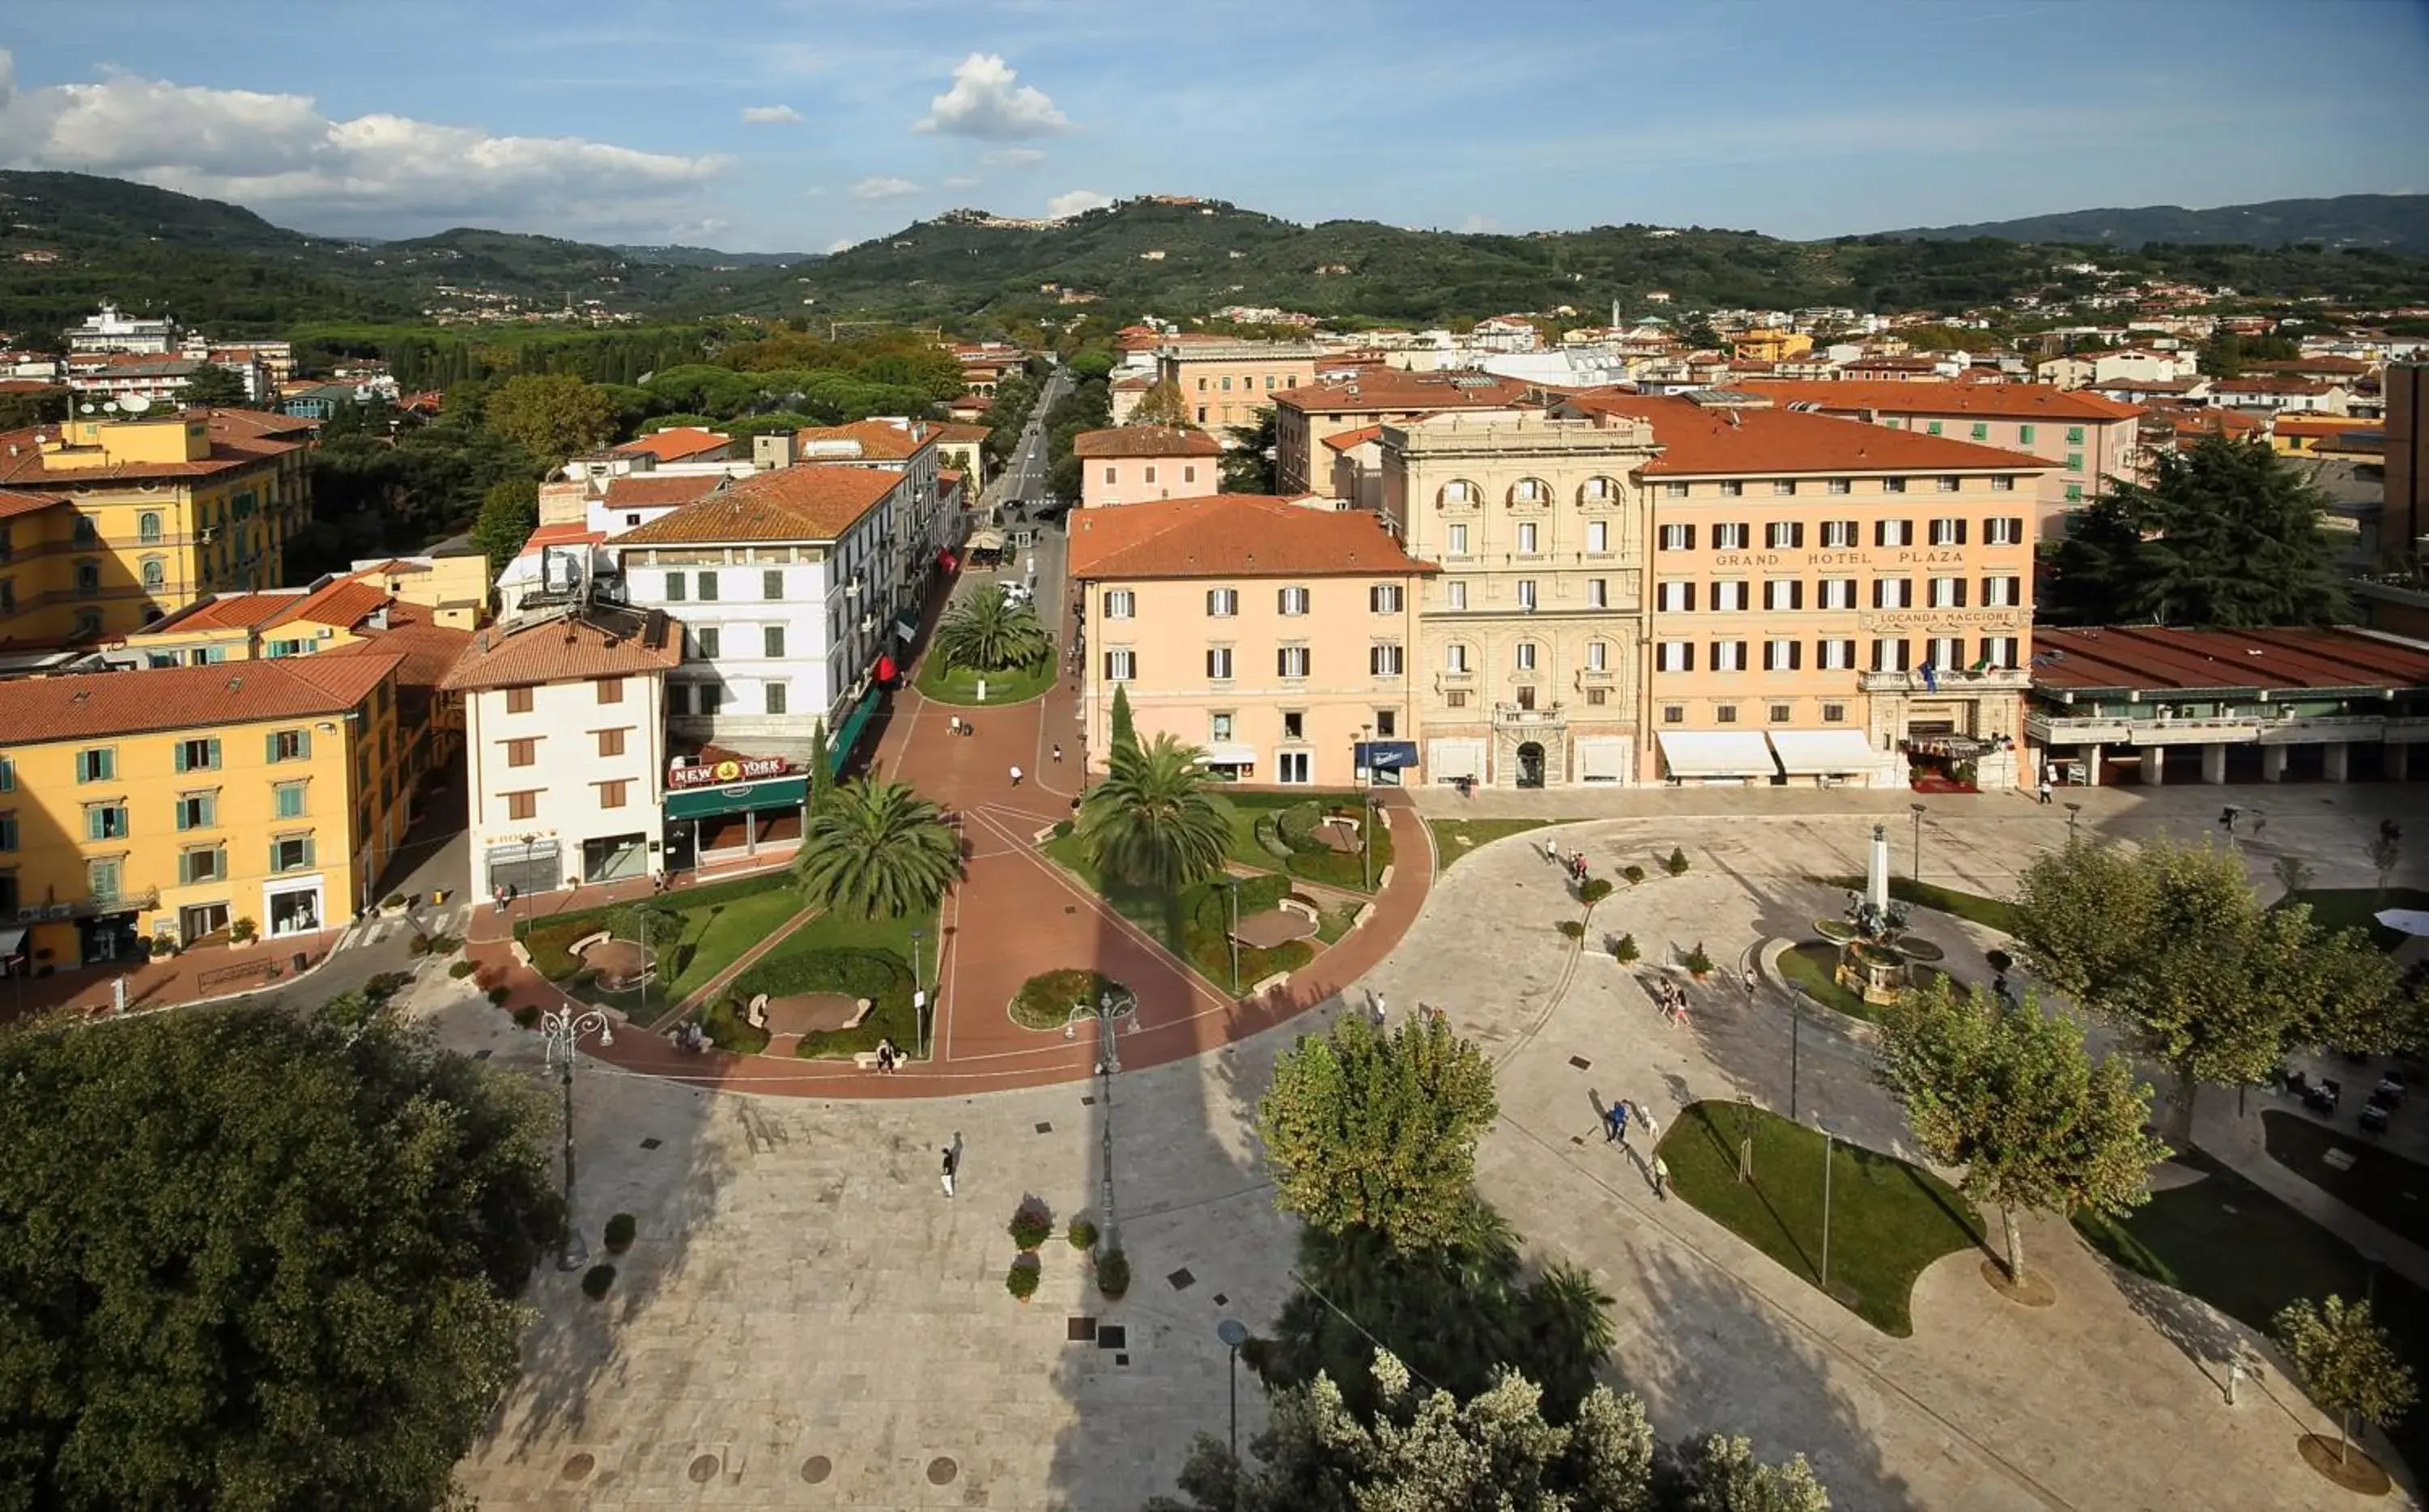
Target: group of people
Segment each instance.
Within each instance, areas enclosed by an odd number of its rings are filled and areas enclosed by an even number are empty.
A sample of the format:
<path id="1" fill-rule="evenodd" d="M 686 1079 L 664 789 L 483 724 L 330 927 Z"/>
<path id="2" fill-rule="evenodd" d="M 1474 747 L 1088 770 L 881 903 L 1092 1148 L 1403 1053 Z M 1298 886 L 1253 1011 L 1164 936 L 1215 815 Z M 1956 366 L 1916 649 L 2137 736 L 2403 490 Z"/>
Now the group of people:
<path id="1" fill-rule="evenodd" d="M 1648 991 L 1656 1006 L 1669 1022 L 1675 1026 L 1687 1022 L 1690 1005 L 1686 990 L 1669 977 L 1655 977 Z"/>
<path id="2" fill-rule="evenodd" d="M 904 1058 L 888 1037 L 882 1037 L 875 1050 L 876 1069 L 883 1074 L 889 1075 L 897 1073 Z"/>
<path id="3" fill-rule="evenodd" d="M 1570 852 L 1563 855 L 1556 842 L 1547 838 L 1544 844 L 1546 859 L 1563 867 L 1573 881 L 1581 882 L 1585 880 L 1589 872 L 1587 858 L 1581 850 Z"/>
<path id="4" fill-rule="evenodd" d="M 1616 1142 L 1635 1155 L 1635 1148 L 1628 1142 L 1631 1121 L 1644 1132 L 1651 1157 L 1645 1168 L 1657 1197 L 1666 1201 L 1670 1174 L 1666 1162 L 1658 1152 L 1660 1126 L 1650 1111 L 1626 1099 L 1615 1099 L 1604 1112 L 1607 1143 Z"/>

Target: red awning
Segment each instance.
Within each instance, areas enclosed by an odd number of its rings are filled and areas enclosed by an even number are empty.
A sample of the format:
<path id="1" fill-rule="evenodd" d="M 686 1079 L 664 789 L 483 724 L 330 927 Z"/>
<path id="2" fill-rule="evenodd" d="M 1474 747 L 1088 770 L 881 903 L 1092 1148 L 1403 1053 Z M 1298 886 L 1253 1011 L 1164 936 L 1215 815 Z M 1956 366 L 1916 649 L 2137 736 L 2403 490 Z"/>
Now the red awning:
<path id="1" fill-rule="evenodd" d="M 895 681 L 898 674 L 896 664 L 890 656 L 882 655 L 875 664 L 874 674 L 875 680 L 883 683 L 889 683 Z"/>
<path id="2" fill-rule="evenodd" d="M 958 560 L 954 552 L 949 550 L 940 550 L 936 557 L 937 564 L 944 572 L 950 573 L 957 571 Z"/>

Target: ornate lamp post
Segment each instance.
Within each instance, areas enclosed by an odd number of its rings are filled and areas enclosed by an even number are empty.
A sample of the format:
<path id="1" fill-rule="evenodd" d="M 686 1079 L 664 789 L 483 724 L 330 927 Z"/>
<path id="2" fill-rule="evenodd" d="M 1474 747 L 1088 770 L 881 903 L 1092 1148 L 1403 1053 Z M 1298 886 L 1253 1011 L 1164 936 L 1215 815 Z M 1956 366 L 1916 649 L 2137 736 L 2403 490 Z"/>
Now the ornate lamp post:
<path id="1" fill-rule="evenodd" d="M 573 1219 L 576 1175 L 573 1113 L 574 1073 L 578 1043 L 586 1035 L 595 1034 L 602 1047 L 614 1044 L 612 1021 L 602 1010 L 580 1011 L 570 1003 L 555 1011 L 542 1010 L 538 1026 L 549 1062 L 560 1064 L 564 1116 L 563 1149 L 566 1222 L 565 1236 L 559 1251 L 558 1268 L 569 1272 L 579 1268 L 587 1259 L 587 1246 Z"/>

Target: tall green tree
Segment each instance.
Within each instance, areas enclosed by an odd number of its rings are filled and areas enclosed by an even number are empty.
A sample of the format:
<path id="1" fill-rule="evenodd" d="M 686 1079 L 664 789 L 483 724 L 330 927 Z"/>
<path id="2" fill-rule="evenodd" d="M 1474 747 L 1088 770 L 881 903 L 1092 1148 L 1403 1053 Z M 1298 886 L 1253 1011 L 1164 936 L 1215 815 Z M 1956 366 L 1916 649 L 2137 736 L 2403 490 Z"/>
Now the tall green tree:
<path id="1" fill-rule="evenodd" d="M 545 373 L 513 376 L 487 393 L 481 411 L 487 427 L 555 468 L 569 457 L 603 447 L 614 434 L 617 403 L 603 388 L 568 374 Z"/>
<path id="2" fill-rule="evenodd" d="M 189 407 L 243 407 L 253 402 L 240 374 L 224 366 L 205 362 L 191 374 L 180 395 L 181 402 Z"/>
<path id="3" fill-rule="evenodd" d="M 1176 893 L 1219 872 L 1232 831 L 1230 805 L 1212 791 L 1196 747 L 1183 745 L 1169 734 L 1159 734 L 1148 747 L 1116 744 L 1110 752 L 1107 775 L 1082 798 L 1075 830 L 1091 863 L 1108 877 L 1134 886 Z"/>
<path id="4" fill-rule="evenodd" d="M 807 810 L 812 816 L 818 814 L 829 805 L 834 788 L 834 766 L 829 736 L 824 717 L 820 715 L 814 724 L 808 762 Z"/>
<path id="5" fill-rule="evenodd" d="M 956 600 L 939 621 L 934 633 L 932 650 L 944 656 L 950 666 L 985 673 L 1031 666 L 1049 653 L 1049 642 L 1048 633 L 1031 605 L 1013 603 L 1000 584 L 988 583 Z"/>
<path id="6" fill-rule="evenodd" d="M 1110 713 L 1110 745 L 1112 749 L 1117 750 L 1126 748 L 1136 749 L 1137 742 L 1134 720 L 1127 694 L 1126 684 L 1116 684 Z"/>
<path id="7" fill-rule="evenodd" d="M 1305 1036 L 1278 1058 L 1272 1083 L 1258 1106 L 1257 1128 L 1276 1179 L 1278 1207 L 1335 1234 L 1357 1224 L 1376 1231 L 1393 1249 L 1405 1254 L 1444 1247 L 1456 1241 L 1469 1218 L 1476 1140 L 1498 1113 L 1490 1067 L 1475 1044 L 1457 1037 L 1440 1018 L 1405 1023 L 1385 1035 L 1360 1013 L 1340 1017 L 1326 1037 Z"/>
<path id="8" fill-rule="evenodd" d="M 0 1035 L 0 1508 L 102 1512 L 129 1508 L 355 1508 L 412 1512 L 452 1503 L 452 1474 L 519 1369 L 518 1338 L 529 1313 L 515 1298 L 563 1224 L 547 1159 L 548 1105 L 524 1086 L 374 1019 L 348 1027 L 267 1008 L 152 1017 L 108 1030 L 35 1027 Z"/>
<path id="9" fill-rule="evenodd" d="M 934 910 L 962 871 L 960 840 L 939 807 L 903 783 L 860 781 L 842 783 L 811 820 L 794 869 L 809 900 L 826 909 L 867 918 L 920 916 Z"/>
<path id="10" fill-rule="evenodd" d="M 2398 1421 L 2415 1403 L 2417 1391 L 2412 1370 L 2402 1362 L 2386 1329 L 2375 1323 L 2369 1303 L 2349 1304 L 2333 1294 L 2319 1303 L 2304 1300 L 2289 1304 L 2274 1319 L 2276 1339 L 2293 1364 L 2296 1376 L 2314 1402 L 2338 1419 L 2339 1462 L 2344 1460 L 2353 1424 L 2357 1421 L 2384 1428 Z"/>
<path id="11" fill-rule="evenodd" d="M 513 560 L 538 524 L 537 484 L 527 478 L 509 478 L 491 485 L 484 496 L 481 508 L 471 531 L 471 541 L 484 551 L 493 580 Z"/>
<path id="12" fill-rule="evenodd" d="M 1195 429 L 1191 410 L 1177 383 L 1170 380 L 1161 380 L 1151 386 L 1129 417 L 1128 423 Z"/>
<path id="13" fill-rule="evenodd" d="M 2314 922 L 2307 904 L 2262 909 L 2238 851 L 2180 846 L 2161 837 L 2137 850 L 2076 842 L 2035 859 L 2019 879 L 2017 938 L 2031 969 L 2051 988 L 2129 1034 L 2137 1049 L 2166 1066 L 2173 1079 L 2160 1126 L 2173 1145 L 2189 1143 L 2193 1099 L 2200 1083 L 2240 1084 L 2262 1080 L 2293 1044 L 2322 1044 L 2365 1050 L 2393 1048 L 2413 1029 L 2398 997 L 2393 963 L 2357 929 L 2330 934 Z"/>
<path id="14" fill-rule="evenodd" d="M 2326 498 L 2265 443 L 2210 436 L 2186 451 L 2157 455 L 2147 485 L 2111 480 L 2106 493 L 2077 516 L 2052 558 L 2052 587 L 2044 601 L 2051 617 L 2062 623 L 2245 627 L 2337 623 L 2349 616 L 2332 544 L 2322 531 Z"/>
<path id="15" fill-rule="evenodd" d="M 1276 492 L 1278 424 L 1275 407 L 1269 404 L 1260 409 L 1252 425 L 1226 427 L 1230 444 L 1218 463 L 1221 492 L 1270 495 Z"/>
<path id="16" fill-rule="evenodd" d="M 2125 1057 L 2114 1053 L 2094 1063 L 2087 1053 L 2080 1027 L 2065 1017 L 2043 1013 L 2030 995 L 2013 1005 L 1999 1002 L 1979 987 L 1959 994 L 1943 978 L 1904 995 L 1884 1013 L 1875 1075 L 1900 1101 L 1921 1148 L 1942 1165 L 1964 1168 L 1960 1188 L 1974 1202 L 1997 1208 L 2004 1227 L 2007 1272 L 2012 1285 L 2026 1274 L 2018 1213 L 2028 1210 L 2068 1214 L 2081 1210 L 2119 1217 L 2148 1199 L 2148 1168 L 2168 1155 L 2167 1145 L 2142 1132 L 2151 1109 L 2151 1088 L 2137 1084 Z"/>

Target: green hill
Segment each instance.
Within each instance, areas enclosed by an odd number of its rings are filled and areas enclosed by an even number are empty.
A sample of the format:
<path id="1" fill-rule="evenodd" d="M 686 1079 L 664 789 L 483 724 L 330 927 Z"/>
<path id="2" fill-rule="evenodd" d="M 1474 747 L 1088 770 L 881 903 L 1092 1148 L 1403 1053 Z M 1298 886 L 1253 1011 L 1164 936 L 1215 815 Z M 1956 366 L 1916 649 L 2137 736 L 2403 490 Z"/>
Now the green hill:
<path id="1" fill-rule="evenodd" d="M 2281 200 L 2197 210 L 2173 205 L 2078 210 L 2008 221 L 1892 232 L 1895 237 L 1938 239 L 1996 238 L 2138 248 L 2153 243 L 2197 245 L 2237 244 L 2271 248 L 2314 242 L 2330 247 L 2370 247 L 2414 254 L 2429 254 L 2429 194 L 2359 194 L 2330 198 Z"/>

